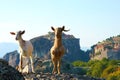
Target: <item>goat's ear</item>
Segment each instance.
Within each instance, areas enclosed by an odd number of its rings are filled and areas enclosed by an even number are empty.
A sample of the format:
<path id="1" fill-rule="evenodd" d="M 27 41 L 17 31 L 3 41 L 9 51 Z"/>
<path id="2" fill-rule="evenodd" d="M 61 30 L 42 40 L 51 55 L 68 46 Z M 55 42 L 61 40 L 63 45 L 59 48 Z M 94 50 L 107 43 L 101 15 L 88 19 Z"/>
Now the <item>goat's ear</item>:
<path id="1" fill-rule="evenodd" d="M 51 28 L 54 32 L 55 30 L 53 26 L 52 25 Z"/>
<path id="2" fill-rule="evenodd" d="M 62 31 L 64 31 L 65 27 L 64 25 L 61 30 Z"/>
<path id="3" fill-rule="evenodd" d="M 24 30 L 20 33 L 23 34 L 25 33 L 25 30 Z"/>
<path id="4" fill-rule="evenodd" d="M 10 32 L 10 34 L 15 35 L 15 33 L 14 32 Z"/>

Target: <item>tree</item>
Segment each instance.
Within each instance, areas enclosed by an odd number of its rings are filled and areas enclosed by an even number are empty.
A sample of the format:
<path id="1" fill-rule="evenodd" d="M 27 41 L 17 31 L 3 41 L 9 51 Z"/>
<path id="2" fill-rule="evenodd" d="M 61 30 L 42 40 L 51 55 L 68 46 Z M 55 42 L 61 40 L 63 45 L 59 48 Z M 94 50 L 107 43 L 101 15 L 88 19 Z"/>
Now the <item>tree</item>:
<path id="1" fill-rule="evenodd" d="M 103 72 L 101 76 L 101 77 L 106 78 L 110 75 L 108 74 L 110 74 L 114 72 L 115 72 L 115 71 L 117 67 L 118 66 L 115 66 L 111 65 L 107 67 Z"/>

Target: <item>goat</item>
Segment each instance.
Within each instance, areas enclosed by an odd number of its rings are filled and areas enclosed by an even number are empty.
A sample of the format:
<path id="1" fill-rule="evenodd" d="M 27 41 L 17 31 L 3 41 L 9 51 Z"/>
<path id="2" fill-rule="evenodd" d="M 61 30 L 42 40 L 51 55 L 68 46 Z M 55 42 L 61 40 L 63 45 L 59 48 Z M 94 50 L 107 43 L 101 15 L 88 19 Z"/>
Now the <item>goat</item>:
<path id="1" fill-rule="evenodd" d="M 15 33 L 16 32 L 10 32 L 10 34 L 15 35 L 16 35 L 16 38 L 14 38 L 18 41 L 19 45 L 20 56 L 20 60 L 18 68 L 18 69 L 21 73 L 23 69 L 22 70 L 23 66 L 23 58 L 29 58 L 31 63 L 32 72 L 34 73 L 34 69 L 33 65 L 34 67 L 32 58 L 33 56 L 32 57 L 33 48 L 32 43 L 30 41 L 26 41 L 22 39 L 22 35 L 25 33 L 25 29 L 24 31 L 19 31 Z M 27 69 L 27 74 L 29 71 L 28 70 L 30 69 Z M 28 64 L 27 63 L 27 65 L 28 65 Z"/>
<path id="2" fill-rule="evenodd" d="M 62 31 L 66 31 L 66 32 L 70 30 L 65 30 L 65 26 L 61 27 L 63 28 L 60 27 L 56 28 L 52 27 L 50 28 L 54 31 L 55 35 L 55 38 L 54 43 L 50 51 L 51 55 L 51 59 L 53 64 L 53 69 L 52 73 L 54 74 L 58 73 L 59 75 L 60 73 L 61 59 L 65 52 L 65 49 L 63 45 L 62 44 Z"/>

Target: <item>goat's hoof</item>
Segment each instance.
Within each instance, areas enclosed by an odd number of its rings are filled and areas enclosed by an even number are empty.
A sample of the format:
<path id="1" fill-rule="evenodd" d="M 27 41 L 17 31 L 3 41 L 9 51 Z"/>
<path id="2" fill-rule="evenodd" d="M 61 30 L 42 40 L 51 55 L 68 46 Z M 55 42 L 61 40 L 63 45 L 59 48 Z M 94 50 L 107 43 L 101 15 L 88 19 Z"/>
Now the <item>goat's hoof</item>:
<path id="1" fill-rule="evenodd" d="M 62 73 L 58 72 L 58 76 L 59 75 Z"/>
<path id="2" fill-rule="evenodd" d="M 20 70 L 18 71 L 22 73 L 22 70 Z"/>
<path id="3" fill-rule="evenodd" d="M 57 72 L 52 72 L 52 74 L 57 74 Z"/>
<path id="4" fill-rule="evenodd" d="M 28 72 L 24 72 L 21 74 L 25 75 L 30 74 Z"/>
<path id="5" fill-rule="evenodd" d="M 33 72 L 30 73 L 35 74 L 34 70 Z"/>

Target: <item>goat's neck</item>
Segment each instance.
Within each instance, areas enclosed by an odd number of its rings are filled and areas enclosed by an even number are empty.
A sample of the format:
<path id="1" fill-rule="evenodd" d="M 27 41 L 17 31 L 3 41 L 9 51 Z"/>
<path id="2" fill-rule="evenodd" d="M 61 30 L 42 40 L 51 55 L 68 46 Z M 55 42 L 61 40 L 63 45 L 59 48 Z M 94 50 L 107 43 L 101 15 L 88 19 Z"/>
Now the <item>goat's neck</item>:
<path id="1" fill-rule="evenodd" d="M 21 48 L 22 47 L 25 45 L 25 39 L 24 41 L 21 37 L 18 41 L 18 42 Z"/>
<path id="2" fill-rule="evenodd" d="M 54 46 L 57 47 L 62 46 L 62 38 L 61 37 L 59 38 L 55 37 Z"/>

